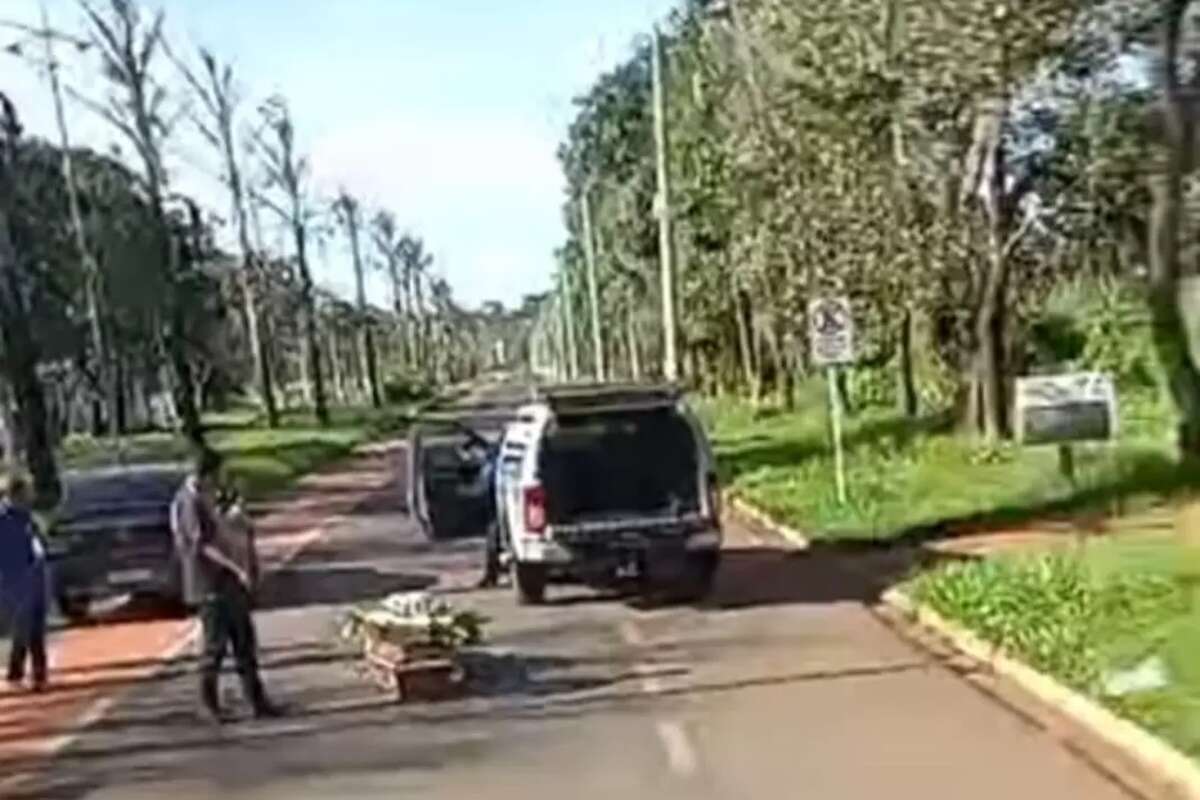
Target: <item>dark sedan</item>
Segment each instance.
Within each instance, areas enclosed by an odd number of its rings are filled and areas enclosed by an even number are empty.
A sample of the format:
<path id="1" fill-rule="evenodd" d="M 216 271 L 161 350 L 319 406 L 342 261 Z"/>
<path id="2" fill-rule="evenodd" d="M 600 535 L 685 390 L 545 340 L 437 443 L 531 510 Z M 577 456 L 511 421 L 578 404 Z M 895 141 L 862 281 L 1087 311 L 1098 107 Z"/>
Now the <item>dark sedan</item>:
<path id="1" fill-rule="evenodd" d="M 187 472 L 185 465 L 155 464 L 103 468 L 81 471 L 64 476 L 64 497 L 50 538 L 55 590 L 60 609 L 69 620 L 85 620 L 93 601 L 121 596 L 152 597 L 176 610 L 181 604 L 180 574 L 170 528 L 170 504 Z"/>

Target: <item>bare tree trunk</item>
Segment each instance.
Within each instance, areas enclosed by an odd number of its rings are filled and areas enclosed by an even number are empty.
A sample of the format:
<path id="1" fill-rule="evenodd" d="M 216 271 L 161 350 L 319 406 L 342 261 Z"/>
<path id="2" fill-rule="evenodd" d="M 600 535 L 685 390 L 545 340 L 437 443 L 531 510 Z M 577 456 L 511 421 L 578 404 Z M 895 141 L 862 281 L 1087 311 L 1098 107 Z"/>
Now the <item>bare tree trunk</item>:
<path id="1" fill-rule="evenodd" d="M 346 404 L 346 397 L 344 376 L 341 367 L 341 360 L 339 338 L 337 333 L 336 326 L 330 325 L 328 331 L 328 348 L 333 392 L 339 403 Z"/>
<path id="2" fill-rule="evenodd" d="M 17 440 L 17 424 L 13 409 L 7 381 L 4 377 L 0 375 L 0 468 L 7 470 L 13 470 L 19 463 L 19 446 Z"/>
<path id="3" fill-rule="evenodd" d="M 1189 333 L 1180 300 L 1181 267 L 1180 242 L 1184 206 L 1183 189 L 1184 178 L 1195 168 L 1194 146 L 1198 111 L 1194 97 L 1200 85 L 1200 74 L 1193 74 L 1190 86 L 1183 87 L 1178 73 L 1184 16 L 1191 3 L 1186 0 L 1170 0 L 1166 3 L 1163 33 L 1163 107 L 1164 121 L 1163 173 L 1152 181 L 1153 203 L 1150 230 L 1150 304 L 1155 344 L 1171 395 L 1179 414 L 1178 446 L 1181 457 L 1190 460 L 1200 458 L 1200 370 L 1189 350 Z"/>
<path id="4" fill-rule="evenodd" d="M 731 286 L 738 343 L 738 352 L 747 388 L 753 393 L 757 378 L 757 368 L 753 342 L 752 322 L 750 317 L 751 313 L 744 293 L 737 285 L 736 280 L 731 280 Z"/>
<path id="5" fill-rule="evenodd" d="M 755 383 L 752 387 L 752 401 L 756 404 L 761 403 L 768 394 L 768 387 L 778 372 L 769 371 L 769 366 L 774 363 L 771 359 L 772 351 L 769 342 L 768 327 L 760 318 L 752 328 L 752 330 L 756 344 L 757 362 L 759 368 Z"/>
<path id="6" fill-rule="evenodd" d="M 607 377 L 605 350 L 598 285 L 598 269 L 594 235 L 592 227 L 590 199 L 586 187 L 580 197 L 581 221 L 584 239 L 587 274 L 587 281 L 593 350 L 593 369 L 595 379 L 599 382 L 605 381 Z"/>
<path id="7" fill-rule="evenodd" d="M 898 411 L 906 417 L 913 418 L 918 414 L 918 399 L 914 372 L 913 349 L 913 333 L 915 322 L 912 308 L 906 306 L 903 311 L 899 327 L 897 358 L 897 391 Z"/>
<path id="8" fill-rule="evenodd" d="M 626 315 L 627 341 L 630 374 L 632 381 L 640 381 L 642 377 L 642 361 L 639 342 L 636 327 L 636 309 L 631 306 Z"/>
<path id="9" fill-rule="evenodd" d="M 359 236 L 359 215 L 357 203 L 344 194 L 342 198 L 348 236 L 350 240 L 353 264 L 356 275 L 359 336 L 361 351 L 362 371 L 365 377 L 371 405 L 377 409 L 383 407 L 379 384 L 378 369 L 372 321 L 370 319 L 365 287 L 365 265 L 362 257 Z"/>
<path id="10" fill-rule="evenodd" d="M 313 395 L 312 382 L 310 376 L 309 340 L 305 335 L 301 340 L 299 350 L 296 357 L 297 371 L 301 388 L 301 396 L 304 406 L 311 408 L 313 404 Z"/>
<path id="11" fill-rule="evenodd" d="M 414 299 L 413 276 L 414 270 L 411 264 L 404 267 L 404 309 L 406 354 L 407 364 L 410 371 L 414 373 L 418 371 L 420 359 L 418 344 L 417 340 L 419 335 L 416 316 Z"/>
<path id="12" fill-rule="evenodd" d="M 984 273 L 975 293 L 971 371 L 978 391 L 979 410 L 985 441 L 995 442 L 1007 433 L 1004 376 L 1005 362 L 1003 348 L 1005 319 L 1003 313 L 1014 234 L 1012 229 L 1019 198 L 1009 194 L 1003 136 L 1008 100 L 1004 96 L 985 100 L 978 111 L 971 148 L 967 160 L 967 178 L 962 187 L 962 203 L 966 203 L 981 199 L 988 230 L 988 250 Z"/>
<path id="13" fill-rule="evenodd" d="M 258 374 L 259 389 L 269 428 L 273 429 L 279 426 L 278 406 L 275 395 L 275 385 L 269 354 L 264 346 L 255 287 L 255 271 L 257 256 L 251 244 L 245 198 L 233 135 L 233 109 L 228 96 L 229 86 L 221 93 L 219 80 L 214 69 L 211 76 L 219 107 L 218 120 L 237 232 L 242 255 L 240 279 L 244 309 L 251 352 Z"/>
<path id="14" fill-rule="evenodd" d="M 113 410 L 114 416 L 114 423 L 120 436 L 124 436 L 129 432 L 128 407 L 128 372 L 125 361 L 121 353 L 114 348 L 113 353 L 114 376 L 117 389 L 115 398 L 116 404 Z"/>
<path id="15" fill-rule="evenodd" d="M 52 30 L 44 2 L 41 8 L 44 52 L 61 151 L 61 166 L 68 202 L 68 208 L 72 231 L 84 271 L 84 299 L 93 354 L 93 369 L 108 403 L 108 432 L 115 437 L 121 435 L 115 422 L 116 384 L 113 365 L 109 362 L 101 320 L 102 274 L 99 264 L 88 243 L 80 205 L 73 160 L 72 146 L 67 125 L 59 73 L 59 63 L 53 49 Z"/>
<path id="16" fill-rule="evenodd" d="M 8 377 L 15 396 L 19 437 L 24 453 L 24 460 L 33 477 L 40 506 L 51 507 L 57 502 L 61 489 L 53 448 L 53 440 L 43 387 L 37 373 L 38 351 L 30 329 L 29 310 L 25 307 L 15 251 L 9 233 L 6 202 L 0 205 L 0 340 L 3 344 Z M 5 179 L 0 173 L 0 183 Z"/>
<path id="17" fill-rule="evenodd" d="M 307 258 L 307 233 L 302 222 L 297 221 L 293 226 L 293 233 L 301 282 L 300 291 L 303 310 L 303 322 L 306 344 L 307 373 L 312 387 L 312 400 L 315 418 L 321 427 L 328 427 L 330 423 L 321 359 L 317 313 L 314 295 L 314 287 Z"/>

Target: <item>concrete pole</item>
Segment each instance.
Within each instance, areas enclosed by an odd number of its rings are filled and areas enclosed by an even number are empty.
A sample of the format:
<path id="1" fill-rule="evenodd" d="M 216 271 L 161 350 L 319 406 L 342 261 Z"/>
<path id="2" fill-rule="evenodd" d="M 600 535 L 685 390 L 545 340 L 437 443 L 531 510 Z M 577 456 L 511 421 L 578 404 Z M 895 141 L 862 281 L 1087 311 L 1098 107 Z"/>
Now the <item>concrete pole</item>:
<path id="1" fill-rule="evenodd" d="M 563 310 L 564 324 L 566 329 L 567 363 L 568 380 L 575 380 L 580 374 L 573 305 L 571 295 L 571 286 L 569 270 L 564 268 L 561 273 L 562 283 L 560 289 Z"/>
<path id="2" fill-rule="evenodd" d="M 595 245 L 592 223 L 589 190 L 585 187 L 581 195 L 580 203 L 587 270 L 592 339 L 594 355 L 594 376 L 599 383 L 606 380 L 607 373 L 599 299 Z"/>
<path id="3" fill-rule="evenodd" d="M 652 52 L 652 69 L 654 104 L 654 124 L 658 190 L 655 209 L 659 222 L 659 236 L 663 337 L 663 374 L 668 381 L 677 381 L 680 376 L 678 357 L 675 276 L 668 149 L 669 144 L 666 115 L 666 90 L 663 73 L 661 35 L 656 25 L 654 30 Z"/>

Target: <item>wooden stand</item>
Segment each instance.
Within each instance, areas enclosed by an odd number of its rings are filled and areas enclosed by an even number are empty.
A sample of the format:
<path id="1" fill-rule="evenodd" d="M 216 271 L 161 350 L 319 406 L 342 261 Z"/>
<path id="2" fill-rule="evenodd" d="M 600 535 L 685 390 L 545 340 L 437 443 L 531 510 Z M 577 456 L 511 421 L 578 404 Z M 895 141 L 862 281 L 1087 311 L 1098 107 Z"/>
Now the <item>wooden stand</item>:
<path id="1" fill-rule="evenodd" d="M 446 700 L 460 695 L 466 674 L 457 659 L 457 654 L 451 648 L 426 644 L 399 645 L 385 641 L 368 632 L 364 639 L 364 661 L 371 675 L 384 690 L 396 693 L 397 702 Z"/>

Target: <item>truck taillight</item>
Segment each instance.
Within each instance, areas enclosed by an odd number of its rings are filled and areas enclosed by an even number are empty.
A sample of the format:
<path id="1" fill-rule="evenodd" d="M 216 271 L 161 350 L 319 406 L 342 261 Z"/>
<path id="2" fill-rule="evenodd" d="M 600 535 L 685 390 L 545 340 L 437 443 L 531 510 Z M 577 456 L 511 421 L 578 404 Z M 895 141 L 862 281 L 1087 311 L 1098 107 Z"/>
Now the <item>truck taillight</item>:
<path id="1" fill-rule="evenodd" d="M 525 528 L 528 533 L 539 534 L 544 533 L 547 525 L 546 494 L 543 486 L 537 485 L 524 488 L 523 500 Z"/>
<path id="2" fill-rule="evenodd" d="M 719 524 L 722 518 L 722 501 L 720 485 L 716 474 L 710 474 L 707 479 L 709 511 L 712 519 Z"/>

